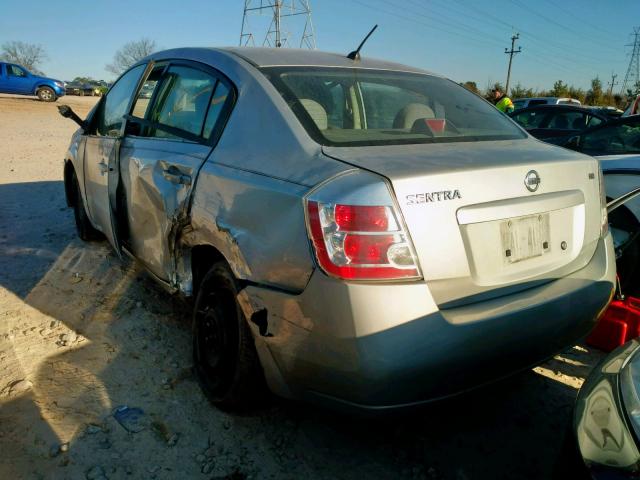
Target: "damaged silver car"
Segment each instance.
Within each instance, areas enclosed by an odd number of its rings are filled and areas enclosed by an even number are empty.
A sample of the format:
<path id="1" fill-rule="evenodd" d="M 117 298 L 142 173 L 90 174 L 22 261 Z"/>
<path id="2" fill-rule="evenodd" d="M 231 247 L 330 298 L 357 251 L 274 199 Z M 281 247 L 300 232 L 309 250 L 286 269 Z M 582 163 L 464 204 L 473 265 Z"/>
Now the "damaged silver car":
<path id="1" fill-rule="evenodd" d="M 251 48 L 188 48 L 156 53 L 124 72 L 84 121 L 67 108 L 61 112 L 80 123 L 65 159 L 64 176 L 68 204 L 73 207 L 79 236 L 86 241 L 104 235 L 118 253 L 136 258 L 167 290 L 194 297 L 194 363 L 203 388 L 216 405 L 231 407 L 253 403 L 266 386 L 275 394 L 361 411 L 375 411 L 416 405 L 459 393 L 539 363 L 587 334 L 610 300 L 615 278 L 615 262 L 598 162 L 592 158 L 537 141 L 485 101 L 445 78 L 405 65 L 313 51 Z"/>

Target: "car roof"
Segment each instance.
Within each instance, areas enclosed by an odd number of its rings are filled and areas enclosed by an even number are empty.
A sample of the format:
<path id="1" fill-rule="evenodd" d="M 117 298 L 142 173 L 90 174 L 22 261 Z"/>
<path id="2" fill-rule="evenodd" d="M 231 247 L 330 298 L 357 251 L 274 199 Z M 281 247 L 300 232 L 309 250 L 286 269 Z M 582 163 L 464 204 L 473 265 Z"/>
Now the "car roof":
<path id="1" fill-rule="evenodd" d="M 547 97 L 520 97 L 515 100 L 576 100 L 569 97 L 555 97 L 549 96 Z"/>
<path id="2" fill-rule="evenodd" d="M 363 54 L 360 60 L 354 61 L 347 58 L 346 54 L 342 54 L 306 49 L 279 48 L 245 47 L 201 48 L 194 47 L 162 51 L 152 54 L 149 58 L 153 59 L 168 58 L 187 58 L 196 52 L 206 58 L 208 51 L 212 54 L 223 52 L 242 59 L 259 68 L 268 67 L 308 66 L 327 67 L 336 67 L 387 70 L 441 76 L 431 72 L 402 64 L 369 58 Z"/>
<path id="3" fill-rule="evenodd" d="M 591 111 L 595 109 L 593 107 L 576 104 L 542 104 L 530 106 L 520 109 L 516 111 L 517 113 L 525 111 L 536 110 L 566 110 L 587 111 Z"/>

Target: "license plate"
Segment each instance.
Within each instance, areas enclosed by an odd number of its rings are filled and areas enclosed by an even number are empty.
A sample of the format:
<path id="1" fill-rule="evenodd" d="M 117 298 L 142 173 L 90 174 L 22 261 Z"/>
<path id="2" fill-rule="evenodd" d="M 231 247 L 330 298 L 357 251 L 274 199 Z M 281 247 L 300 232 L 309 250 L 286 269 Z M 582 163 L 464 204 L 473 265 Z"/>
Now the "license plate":
<path id="1" fill-rule="evenodd" d="M 550 247 L 549 222 L 549 214 L 539 214 L 530 216 L 514 218 L 501 222 L 502 254 L 506 263 L 514 263 L 531 258 L 540 256 L 549 251 Z"/>

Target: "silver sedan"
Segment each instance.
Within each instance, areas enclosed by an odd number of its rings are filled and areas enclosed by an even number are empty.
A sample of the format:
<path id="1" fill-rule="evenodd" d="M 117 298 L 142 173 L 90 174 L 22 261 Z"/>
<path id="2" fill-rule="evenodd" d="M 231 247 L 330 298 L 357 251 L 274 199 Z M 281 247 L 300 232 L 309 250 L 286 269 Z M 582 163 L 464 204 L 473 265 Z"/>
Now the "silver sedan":
<path id="1" fill-rule="evenodd" d="M 126 71 L 87 117 L 73 137 L 63 166 L 68 203 L 74 207 L 79 237 L 88 240 L 105 236 L 117 253 L 134 257 L 169 291 L 194 297 L 194 363 L 204 390 L 219 407 L 239 407 L 257 401 L 266 387 L 280 396 L 305 399 L 363 412 L 411 406 L 450 396 L 539 363 L 588 333 L 611 297 L 615 276 L 615 262 L 598 162 L 592 158 L 537 141 L 485 101 L 445 78 L 409 66 L 314 51 L 249 48 L 208 49 L 191 48 L 157 52 Z"/>

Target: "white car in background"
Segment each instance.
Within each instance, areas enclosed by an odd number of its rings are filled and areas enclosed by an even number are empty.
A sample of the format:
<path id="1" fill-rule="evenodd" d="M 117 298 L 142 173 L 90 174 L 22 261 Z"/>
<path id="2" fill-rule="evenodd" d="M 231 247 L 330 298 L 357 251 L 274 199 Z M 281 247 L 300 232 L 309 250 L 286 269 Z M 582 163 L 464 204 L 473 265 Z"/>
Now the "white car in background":
<path id="1" fill-rule="evenodd" d="M 513 100 L 514 106 L 516 110 L 528 107 L 539 105 L 581 105 L 581 101 L 567 97 L 536 97 L 534 98 L 520 98 Z"/>
<path id="2" fill-rule="evenodd" d="M 617 198 L 640 186 L 640 114 L 620 118 L 587 130 L 578 136 L 572 137 L 564 146 L 580 152 L 594 156 L 599 159 L 604 176 L 606 196 L 610 199 Z M 640 210 L 640 197 L 636 197 L 614 211 L 609 215 L 610 225 L 613 234 L 618 266 L 618 272 L 624 287 L 639 290 L 640 268 Z"/>

